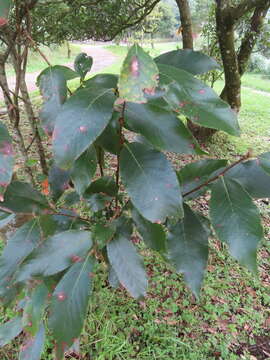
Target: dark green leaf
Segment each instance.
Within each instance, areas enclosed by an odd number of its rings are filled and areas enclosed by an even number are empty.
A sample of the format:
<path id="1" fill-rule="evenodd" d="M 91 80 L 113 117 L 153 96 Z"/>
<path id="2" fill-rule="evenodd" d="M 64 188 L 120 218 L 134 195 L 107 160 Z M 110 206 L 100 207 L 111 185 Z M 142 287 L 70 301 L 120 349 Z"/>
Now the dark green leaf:
<path id="1" fill-rule="evenodd" d="M 83 196 L 92 212 L 97 212 L 104 209 L 110 202 L 113 199 L 109 196 L 105 195 L 97 193 L 98 194 L 86 194 Z"/>
<path id="2" fill-rule="evenodd" d="M 110 265 L 109 267 L 109 271 L 108 280 L 111 287 L 115 289 L 119 287 L 120 285 L 120 283 L 116 273 L 112 266 Z"/>
<path id="3" fill-rule="evenodd" d="M 107 250 L 108 256 L 110 263 L 118 278 L 121 283 L 129 292 L 134 298 L 140 298 L 145 296 L 148 284 L 146 273 L 144 269 L 143 264 L 141 259 L 137 253 L 135 248 L 130 239 L 131 233 L 128 225 L 122 225 L 117 228 L 116 233 L 114 239 L 109 242 L 107 246 Z"/>
<path id="4" fill-rule="evenodd" d="M 118 120 L 121 115 L 118 112 L 114 111 L 112 117 L 112 118 L 106 128 L 103 132 L 99 137 L 96 142 L 98 144 L 111 153 L 116 155 L 119 154 L 121 148 L 120 139 L 120 127 L 119 122 Z"/>
<path id="5" fill-rule="evenodd" d="M 36 336 L 27 338 L 26 341 L 22 347 L 19 356 L 19 360 L 40 360 L 43 351 L 45 340 L 45 329 L 43 325 L 42 325 L 39 330 Z"/>
<path id="6" fill-rule="evenodd" d="M 12 138 L 11 138 L 5 125 L 0 122 L 0 201 L 4 201 L 4 193 L 12 178 L 12 176 L 14 161 L 12 142 Z"/>
<path id="7" fill-rule="evenodd" d="M 38 85 L 44 101 L 43 107 L 40 113 L 40 117 L 44 128 L 47 133 L 52 134 L 55 124 L 56 115 L 61 108 L 63 103 L 66 101 L 67 93 L 67 81 L 74 78 L 78 77 L 77 73 L 67 67 L 58 65 L 57 66 L 49 67 L 42 71 L 37 80 Z"/>
<path id="8" fill-rule="evenodd" d="M 215 69 L 221 69 L 220 65 L 212 58 L 198 51 L 194 51 L 190 49 L 178 49 L 162 54 L 154 59 L 157 63 L 161 64 L 170 65 L 196 75 L 202 74 Z"/>
<path id="9" fill-rule="evenodd" d="M 259 211 L 248 194 L 238 182 L 223 177 L 211 187 L 212 191 L 212 195 L 210 205 L 210 214 L 212 224 L 220 240 L 228 244 L 231 255 L 237 259 L 242 264 L 248 267 L 251 271 L 256 272 L 257 267 L 256 262 L 256 252 L 259 241 L 263 238 L 263 230 L 261 225 Z"/>
<path id="10" fill-rule="evenodd" d="M 266 152 L 268 153 L 261 154 L 258 159 L 259 163 L 259 164 L 263 169 L 266 173 L 270 175 L 270 152 Z"/>
<path id="11" fill-rule="evenodd" d="M 11 341 L 21 333 L 23 329 L 22 326 L 22 319 L 21 317 L 17 317 L 1 325 L 0 326 L 0 347 L 4 346 L 7 344 Z"/>
<path id="12" fill-rule="evenodd" d="M 97 180 L 91 183 L 91 184 L 86 191 L 86 194 L 102 193 L 111 196 L 116 196 L 118 191 L 118 189 L 117 185 L 115 181 L 112 177 L 106 176 L 102 177 L 101 177 Z"/>
<path id="13" fill-rule="evenodd" d="M 141 134 L 158 150 L 163 150 L 180 153 L 194 154 L 195 153 L 201 153 L 200 149 L 197 142 L 189 131 L 177 117 L 175 114 L 160 107 L 155 104 L 148 103 L 146 104 L 142 104 L 128 103 L 126 107 L 126 119 L 129 129 L 133 131 Z"/>
<path id="14" fill-rule="evenodd" d="M 250 160 L 252 161 L 247 161 L 238 165 L 234 167 L 226 173 L 225 177 L 228 178 L 228 177 L 233 179 L 240 183 L 243 188 L 247 191 L 252 198 L 266 198 L 270 197 L 270 174 L 266 173 L 260 165 L 259 160 Z"/>
<path id="15" fill-rule="evenodd" d="M 92 233 L 93 241 L 97 244 L 99 248 L 103 248 L 113 237 L 116 231 L 116 227 L 112 224 L 107 224 L 97 223 L 99 224 L 95 224 L 92 229 Z"/>
<path id="16" fill-rule="evenodd" d="M 18 282 L 27 280 L 35 276 L 50 276 L 64 270 L 75 262 L 83 258 L 91 247 L 92 246 L 91 233 L 87 231 L 71 230 L 57 234 L 49 238 L 37 249 L 30 256 L 22 265 L 20 270 L 17 275 L 17 280 Z"/>
<path id="17" fill-rule="evenodd" d="M 208 257 L 208 238 L 209 234 L 204 227 L 199 216 L 195 213 L 185 204 L 184 207 L 185 215 L 183 219 L 169 229 L 168 242 L 167 241 L 168 249 L 169 259 L 179 273 L 183 273 L 185 281 L 191 289 L 194 294 L 198 297 L 202 283 L 205 269 L 206 269 Z"/>
<path id="18" fill-rule="evenodd" d="M 222 101 L 218 95 L 209 87 L 194 77 L 189 73 L 171 66 L 159 64 L 160 74 L 160 83 L 166 92 L 163 96 L 163 99 L 169 104 L 171 109 L 177 113 L 180 113 L 186 116 L 194 122 L 202 126 L 224 131 L 232 135 L 239 135 L 240 132 L 236 114 L 229 106 L 226 102 Z"/>
<path id="19" fill-rule="evenodd" d="M 39 227 L 38 220 L 35 219 L 28 222 L 18 229 L 12 236 L 9 240 L 4 250 L 0 259 L 0 296 L 4 295 L 7 290 L 11 289 L 12 283 L 12 278 L 18 267 L 33 250 L 39 245 L 41 238 L 40 228 Z"/>
<path id="20" fill-rule="evenodd" d="M 104 73 L 106 74 L 100 74 L 96 75 L 83 83 L 85 87 L 96 85 L 100 86 L 104 88 L 111 89 L 116 89 L 118 80 L 118 76 L 113 74 L 108 74 Z"/>
<path id="21" fill-rule="evenodd" d="M 153 60 L 139 45 L 135 44 L 130 49 L 123 63 L 120 75 L 118 84 L 119 96 L 122 101 L 128 101 L 138 103 L 145 103 L 147 100 L 145 95 L 148 94 L 154 93 L 156 88 L 158 84 L 158 68 Z"/>
<path id="22" fill-rule="evenodd" d="M 182 190 L 182 194 L 185 196 L 185 199 L 193 199 L 205 193 L 207 189 L 207 186 L 189 195 L 184 195 L 186 194 L 207 181 L 214 176 L 215 176 L 219 169 L 221 173 L 221 171 L 227 164 L 227 160 L 204 159 L 196 162 L 190 163 L 184 166 L 177 174 L 179 180 L 181 185 Z"/>
<path id="23" fill-rule="evenodd" d="M 39 213 L 45 210 L 45 209 L 49 209 L 49 205 L 45 197 L 40 193 L 36 190 L 31 187 L 28 183 L 18 182 L 20 181 L 13 181 L 8 187 L 6 191 L 5 197 L 5 201 L 0 205 L 9 209 L 14 212 L 19 213 Z"/>
<path id="24" fill-rule="evenodd" d="M 87 149 L 105 129 L 111 118 L 115 97 L 112 89 L 106 89 L 98 85 L 79 90 L 67 100 L 58 114 L 53 136 L 54 139 L 53 146 L 56 162 L 60 168 L 68 168 L 72 166 L 74 161 L 79 158 L 82 153 L 87 150 Z"/>
<path id="25" fill-rule="evenodd" d="M 38 331 L 40 329 L 41 323 L 46 305 L 48 297 L 49 291 L 45 284 L 40 284 L 34 289 L 25 306 L 23 316 L 23 324 L 26 329 L 34 336 Z"/>
<path id="26" fill-rule="evenodd" d="M 73 206 L 73 205 L 78 203 L 79 201 L 80 203 L 80 197 L 78 193 L 74 191 L 72 192 L 70 192 L 66 194 L 65 193 L 62 199 L 65 203 L 65 204 L 69 206 Z"/>
<path id="27" fill-rule="evenodd" d="M 58 284 L 52 296 L 52 303 L 50 309 L 49 322 L 49 326 L 52 331 L 53 335 L 57 342 L 58 353 L 66 347 L 70 347 L 73 343 L 75 338 L 79 337 L 82 330 L 85 318 L 87 314 L 87 309 L 90 295 L 92 288 L 92 276 L 94 261 L 92 258 L 87 257 L 85 261 L 74 264 L 63 277 Z"/>
<path id="28" fill-rule="evenodd" d="M 93 62 L 93 58 L 85 53 L 79 53 L 75 59 L 74 66 L 75 71 L 80 75 L 81 79 L 84 79 L 88 71 L 89 72 L 91 70 Z"/>
<path id="29" fill-rule="evenodd" d="M 181 192 L 176 175 L 171 165 L 163 154 L 155 150 L 150 150 L 144 144 L 136 143 L 126 144 L 121 154 L 120 163 L 120 171 L 122 180 L 129 195 L 134 205 L 144 218 L 152 222 L 162 223 L 168 217 L 182 217 L 183 215 Z"/>
<path id="30" fill-rule="evenodd" d="M 95 174 L 97 166 L 97 162 L 96 151 L 94 147 L 95 146 L 91 146 L 75 161 L 73 166 L 71 170 L 71 178 L 75 188 L 75 189 L 81 197 L 85 191 L 90 184 Z"/>
<path id="31" fill-rule="evenodd" d="M 162 226 L 159 224 L 154 224 L 143 218 L 135 208 L 133 208 L 132 211 L 132 217 L 136 225 L 136 227 L 139 233 L 143 239 L 146 245 L 154 250 L 161 252 L 164 252 L 166 249 L 166 236 Z"/>
<path id="32" fill-rule="evenodd" d="M 61 196 L 69 187 L 70 175 L 70 171 L 65 170 L 61 169 L 54 164 L 55 165 L 52 165 L 49 171 L 49 175 L 48 179 L 50 187 L 50 191 L 53 199 L 56 202 Z"/>
<path id="33" fill-rule="evenodd" d="M 15 218 L 15 214 L 11 214 L 4 212 L 0 211 L 0 229 L 4 227 L 14 220 Z"/>

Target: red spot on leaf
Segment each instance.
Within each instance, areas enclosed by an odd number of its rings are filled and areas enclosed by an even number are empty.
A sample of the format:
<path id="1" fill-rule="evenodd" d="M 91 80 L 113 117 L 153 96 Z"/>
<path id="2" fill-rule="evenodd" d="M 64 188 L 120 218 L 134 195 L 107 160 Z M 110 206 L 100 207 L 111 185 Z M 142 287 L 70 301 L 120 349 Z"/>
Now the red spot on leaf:
<path id="1" fill-rule="evenodd" d="M 205 94 L 206 90 L 205 89 L 201 89 L 200 91 L 199 89 L 199 94 Z"/>
<path id="2" fill-rule="evenodd" d="M 82 134 L 83 133 L 87 132 L 87 127 L 85 126 L 80 126 L 79 130 Z"/>
<path id="3" fill-rule="evenodd" d="M 67 297 L 65 293 L 63 292 L 61 292 L 57 294 L 57 299 L 62 302 L 63 301 L 65 301 Z"/>
<path id="4" fill-rule="evenodd" d="M 145 94 L 150 95 L 154 95 L 155 93 L 155 87 L 151 87 L 153 88 L 145 88 L 144 90 Z"/>
<path id="5" fill-rule="evenodd" d="M 133 56 L 131 60 L 131 63 L 130 68 L 132 76 L 137 77 L 139 76 L 139 64 L 137 56 Z"/>
<path id="6" fill-rule="evenodd" d="M 73 263 L 77 263 L 82 261 L 82 258 L 76 255 L 74 255 L 71 257 L 71 260 Z"/>
<path id="7" fill-rule="evenodd" d="M 188 146 L 193 149 L 195 148 L 195 145 L 193 144 L 189 144 Z"/>
<path id="8" fill-rule="evenodd" d="M 162 224 L 161 220 L 157 220 L 153 223 L 158 224 Z"/>
<path id="9" fill-rule="evenodd" d="M 166 188 L 172 188 L 174 186 L 171 184 L 166 184 Z"/>
<path id="10" fill-rule="evenodd" d="M 1 193 L 0 196 L 0 202 L 4 202 L 4 197 Z"/>
<path id="11" fill-rule="evenodd" d="M 12 144 L 6 141 L 5 141 L 1 144 L 0 151 L 3 155 L 11 156 L 13 155 L 13 151 Z"/>
<path id="12" fill-rule="evenodd" d="M 7 19 L 6 19 L 2 17 L 0 19 L 0 27 L 6 25 L 8 23 Z"/>

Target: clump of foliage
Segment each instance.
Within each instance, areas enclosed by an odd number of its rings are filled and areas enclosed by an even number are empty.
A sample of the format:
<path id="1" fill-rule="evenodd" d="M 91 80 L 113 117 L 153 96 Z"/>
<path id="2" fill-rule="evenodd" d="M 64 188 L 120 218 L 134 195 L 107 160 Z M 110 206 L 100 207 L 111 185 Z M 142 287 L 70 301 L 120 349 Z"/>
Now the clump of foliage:
<path id="1" fill-rule="evenodd" d="M 191 163 L 176 171 L 163 152 L 167 151 L 182 154 L 204 154 L 198 144 L 178 115 L 183 114 L 202 126 L 218 129 L 234 135 L 240 132 L 236 115 L 209 87 L 194 77 L 218 66 L 214 60 L 203 54 L 189 50 L 175 50 L 153 59 L 136 44 L 128 52 L 119 77 L 111 74 L 99 74 L 85 81 L 85 76 L 91 68 L 92 59 L 81 53 L 75 60 L 75 71 L 63 66 L 50 66 L 39 75 L 38 82 L 44 101 L 40 115 L 43 127 L 53 140 L 53 163 L 49 172 L 48 183 L 43 184 L 43 194 L 26 182 L 12 181 L 14 156 L 11 139 L 5 126 L 1 123 L 0 156 L 1 225 L 6 224 L 17 215 L 28 215 L 28 219 L 9 239 L 0 259 L 0 297 L 4 306 L 14 308 L 18 315 L 0 327 L 0 345 L 5 345 L 24 330 L 25 336 L 19 359 L 39 359 L 42 354 L 46 333 L 52 334 L 55 341 L 56 359 L 62 359 L 65 353 L 76 341 L 82 331 L 92 290 L 92 280 L 99 266 L 107 264 L 109 284 L 113 287 L 123 286 L 136 299 L 146 296 L 148 280 L 142 260 L 131 240 L 134 230 L 139 233 L 146 245 L 174 267 L 176 272 L 183 274 L 185 281 L 195 295 L 199 296 L 208 258 L 208 239 L 214 229 L 218 238 L 227 245 L 232 256 L 256 274 L 256 251 L 263 234 L 259 211 L 251 198 L 270 197 L 270 154 L 266 153 L 253 160 L 249 152 L 234 163 L 208 158 Z M 210 220 L 192 209 L 189 201 L 211 191 Z M 104 169 L 103 162 L 105 152 L 116 157 L 116 165 L 112 170 Z M 67 81 L 80 76 L 80 87 L 72 94 L 68 93 Z M 80 213 L 69 206 L 81 209 Z"/>

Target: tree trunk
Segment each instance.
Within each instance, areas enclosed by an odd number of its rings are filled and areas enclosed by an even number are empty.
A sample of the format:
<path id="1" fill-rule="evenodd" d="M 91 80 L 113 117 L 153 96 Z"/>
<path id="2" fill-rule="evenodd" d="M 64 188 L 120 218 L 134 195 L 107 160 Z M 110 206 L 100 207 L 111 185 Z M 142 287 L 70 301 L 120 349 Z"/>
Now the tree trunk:
<path id="1" fill-rule="evenodd" d="M 176 0 L 177 5 L 179 10 L 182 29 L 183 47 L 185 49 L 193 49 L 193 40 L 192 25 L 192 21 L 190 8 L 188 0 Z"/>

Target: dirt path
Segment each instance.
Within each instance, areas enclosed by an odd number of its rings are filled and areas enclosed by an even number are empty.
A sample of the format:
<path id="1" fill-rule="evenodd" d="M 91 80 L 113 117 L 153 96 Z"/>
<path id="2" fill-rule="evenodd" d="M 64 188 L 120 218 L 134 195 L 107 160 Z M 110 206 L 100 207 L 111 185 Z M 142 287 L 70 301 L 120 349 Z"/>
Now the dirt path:
<path id="1" fill-rule="evenodd" d="M 93 57 L 93 63 L 92 72 L 97 72 L 103 69 L 108 66 L 112 65 L 116 60 L 117 62 L 117 57 L 109 51 L 99 46 L 85 45 L 81 45 L 81 51 L 84 52 Z M 26 74 L 26 80 L 28 87 L 29 91 L 31 92 L 37 89 L 36 83 L 36 79 L 40 72 L 39 70 L 38 72 L 30 73 Z M 8 80 L 11 89 L 15 89 L 15 76 L 11 76 Z M 63 65 L 73 68 L 73 62 Z M 3 94 L 0 88 L 0 99 L 3 99 Z"/>
<path id="2" fill-rule="evenodd" d="M 241 87 L 244 89 L 246 89 L 254 93 L 269 97 L 270 96 L 270 92 L 266 91 L 258 90 L 250 87 L 244 86 Z"/>

